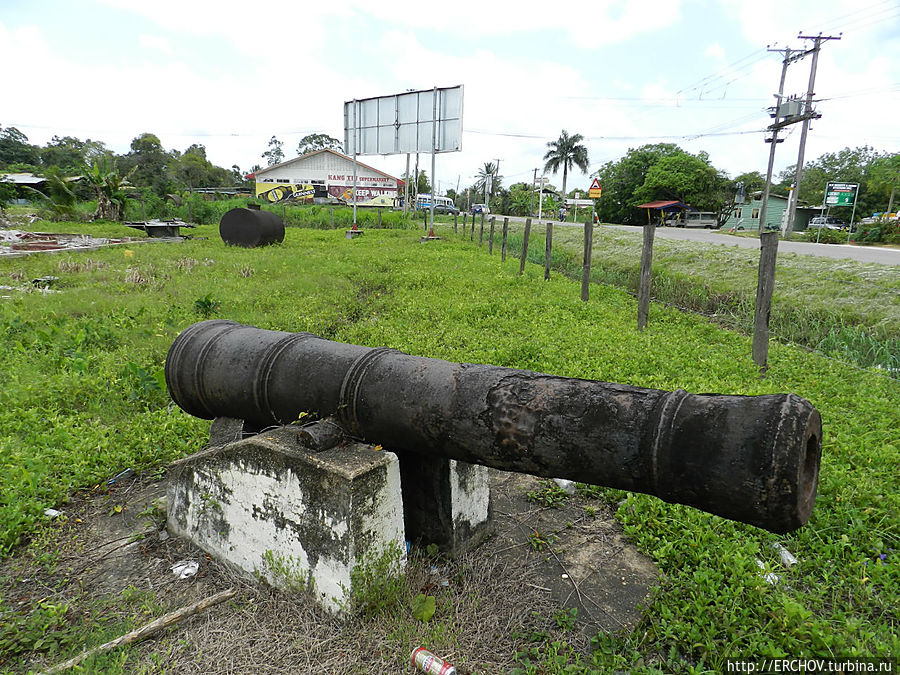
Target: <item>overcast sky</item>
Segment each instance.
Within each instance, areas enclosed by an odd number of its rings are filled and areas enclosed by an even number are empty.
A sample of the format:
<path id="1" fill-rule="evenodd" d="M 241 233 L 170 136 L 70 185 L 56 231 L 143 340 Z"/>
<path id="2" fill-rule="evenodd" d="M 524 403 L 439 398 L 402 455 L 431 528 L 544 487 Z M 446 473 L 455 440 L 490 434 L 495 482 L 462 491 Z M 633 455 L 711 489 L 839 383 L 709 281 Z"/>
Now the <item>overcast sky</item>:
<path id="1" fill-rule="evenodd" d="M 822 118 L 811 126 L 806 158 L 862 145 L 897 153 L 900 141 L 900 0 L 593 0 L 586 2 L 454 2 L 370 1 L 253 3 L 222 0 L 0 0 L 0 60 L 3 64 L 0 125 L 17 127 L 39 146 L 56 134 L 101 140 L 117 153 L 127 152 L 131 139 L 146 131 L 158 135 L 166 149 L 183 150 L 193 143 L 203 143 L 213 164 L 246 170 L 259 162 L 272 134 L 283 140 L 286 158 L 294 157 L 300 137 L 317 131 L 341 138 L 343 101 L 461 83 L 465 87 L 463 151 L 437 156 L 439 189 L 468 185 L 484 162 L 498 160 L 505 184 L 531 180 L 550 142 L 564 129 L 584 135 L 592 171 L 643 143 L 672 142 L 691 152 L 708 151 L 713 165 L 732 174 L 765 169 L 768 152 L 761 130 L 771 121 L 766 112 L 777 89 L 782 56 L 766 50 L 810 47 L 798 34 L 844 35 L 822 45 L 815 90 Z M 804 58 L 789 68 L 786 94 L 805 93 L 811 59 Z M 776 171 L 796 162 L 800 125 L 794 125 L 777 154 Z M 399 177 L 406 156 L 363 157 L 363 161 Z M 568 186 L 587 188 L 591 180 L 576 171 Z M 422 156 L 420 166 L 430 172 L 430 156 Z"/>

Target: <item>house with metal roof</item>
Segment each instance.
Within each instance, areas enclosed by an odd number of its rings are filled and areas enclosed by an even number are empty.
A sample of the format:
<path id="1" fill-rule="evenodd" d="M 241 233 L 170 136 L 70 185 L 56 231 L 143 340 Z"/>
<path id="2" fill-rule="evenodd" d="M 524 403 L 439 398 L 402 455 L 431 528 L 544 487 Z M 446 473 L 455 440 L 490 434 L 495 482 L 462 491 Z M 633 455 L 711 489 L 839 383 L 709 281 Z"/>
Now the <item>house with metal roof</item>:
<path id="1" fill-rule="evenodd" d="M 258 170 L 253 176 L 256 186 L 256 196 L 274 202 L 286 200 L 323 203 L 331 201 L 354 202 L 353 185 L 354 162 L 351 157 L 331 149 L 321 149 L 281 163 Z M 378 198 L 396 199 L 403 181 L 371 166 L 357 161 L 356 165 L 357 173 L 355 202 L 362 203 Z"/>
<path id="2" fill-rule="evenodd" d="M 747 230 L 759 230 L 759 218 L 762 202 L 762 193 L 755 193 L 748 203 L 736 205 L 724 224 L 722 229 Z M 783 229 L 783 222 L 787 212 L 788 198 L 780 195 L 770 194 L 766 211 L 766 226 L 770 229 Z M 821 209 L 802 205 L 798 205 L 796 209 L 793 231 L 797 232 L 804 231 L 808 226 L 809 222 Z"/>

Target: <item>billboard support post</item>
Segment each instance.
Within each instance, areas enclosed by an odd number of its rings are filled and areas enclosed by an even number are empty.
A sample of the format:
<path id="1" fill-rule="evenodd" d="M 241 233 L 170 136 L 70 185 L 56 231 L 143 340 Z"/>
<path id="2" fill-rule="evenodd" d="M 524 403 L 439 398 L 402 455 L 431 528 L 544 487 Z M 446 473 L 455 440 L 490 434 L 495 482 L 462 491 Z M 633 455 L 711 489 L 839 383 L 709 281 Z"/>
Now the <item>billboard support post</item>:
<path id="1" fill-rule="evenodd" d="M 406 181 L 404 187 L 404 210 L 403 208 L 404 215 L 408 213 L 409 190 L 410 176 L 409 172 L 410 168 L 410 154 L 408 151 L 406 154 L 406 172 L 405 177 Z"/>
<path id="2" fill-rule="evenodd" d="M 353 208 L 353 218 L 352 229 L 357 230 L 357 172 L 358 162 L 357 157 L 358 153 L 357 140 L 358 135 L 357 112 L 358 104 L 354 98 L 353 105 L 353 124 L 355 137 L 353 145 L 353 188 L 352 192 Z"/>
<path id="3" fill-rule="evenodd" d="M 853 229 L 853 224 L 855 217 L 855 213 L 856 207 L 858 200 L 858 196 L 859 184 L 857 184 L 856 187 L 850 221 L 848 228 L 848 238 L 847 242 L 850 243 Z"/>
<path id="4" fill-rule="evenodd" d="M 437 140 L 438 93 L 437 87 L 433 87 L 433 94 L 432 129 L 432 143 L 431 147 L 432 171 L 432 185 L 430 205 L 430 229 L 428 234 L 429 238 L 435 236 L 434 231 L 434 210 L 437 194 L 437 184 L 435 172 L 435 163 Z"/>

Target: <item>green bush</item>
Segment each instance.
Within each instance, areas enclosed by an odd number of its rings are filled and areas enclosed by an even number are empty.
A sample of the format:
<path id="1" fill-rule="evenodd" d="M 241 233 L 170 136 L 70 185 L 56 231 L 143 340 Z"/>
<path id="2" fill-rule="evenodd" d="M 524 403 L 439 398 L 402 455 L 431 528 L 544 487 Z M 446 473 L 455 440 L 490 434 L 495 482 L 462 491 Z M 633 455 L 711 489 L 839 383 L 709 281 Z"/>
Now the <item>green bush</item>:
<path id="1" fill-rule="evenodd" d="M 823 228 L 806 229 L 803 234 L 803 241 L 810 242 L 816 242 L 824 244 L 846 244 L 848 241 L 848 233 L 840 230 L 835 230 Z"/>
<path id="2" fill-rule="evenodd" d="M 858 233 L 854 236 L 854 240 L 861 243 L 879 243 L 900 244 L 900 220 L 888 221 L 884 220 L 861 226 Z"/>

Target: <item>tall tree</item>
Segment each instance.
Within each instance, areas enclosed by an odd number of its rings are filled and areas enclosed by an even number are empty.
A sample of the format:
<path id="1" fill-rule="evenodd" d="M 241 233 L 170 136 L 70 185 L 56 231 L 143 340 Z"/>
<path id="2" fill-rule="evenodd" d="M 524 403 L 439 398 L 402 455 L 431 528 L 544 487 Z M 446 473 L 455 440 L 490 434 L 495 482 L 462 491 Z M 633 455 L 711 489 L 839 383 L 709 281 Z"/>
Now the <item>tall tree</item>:
<path id="1" fill-rule="evenodd" d="M 303 155 L 317 150 L 326 149 L 331 149 L 339 152 L 343 152 L 343 146 L 341 141 L 327 134 L 322 134 L 314 133 L 306 136 L 301 139 L 298 145 L 298 154 Z"/>
<path id="2" fill-rule="evenodd" d="M 151 187 L 156 194 L 162 197 L 176 190 L 177 159 L 165 151 L 157 135 L 145 132 L 133 139 L 130 146 L 131 150 L 128 154 L 122 157 L 118 170 L 129 173 L 131 184 L 142 187 Z M 108 166 L 109 162 L 105 160 L 100 162 L 92 161 L 92 165 Z"/>
<path id="3" fill-rule="evenodd" d="M 274 134 L 268 142 L 268 149 L 260 156 L 267 160 L 267 166 L 271 166 L 280 163 L 284 160 L 283 146 L 283 142 L 279 141 Z"/>
<path id="4" fill-rule="evenodd" d="M 710 207 L 711 196 L 717 185 L 717 171 L 700 157 L 684 152 L 680 152 L 662 158 L 648 169 L 644 182 L 634 193 L 634 199 L 643 202 L 660 199 L 680 201 L 705 210 Z"/>
<path id="5" fill-rule="evenodd" d="M 638 148 L 631 148 L 619 161 L 605 163 L 594 175 L 598 177 L 603 187 L 603 198 L 599 200 L 597 209 L 600 219 L 606 222 L 629 224 L 641 224 L 647 216 L 634 207 L 642 201 L 635 198 L 635 193 L 643 185 L 649 169 L 664 157 L 673 154 L 683 152 L 676 144 L 647 144 Z"/>
<path id="6" fill-rule="evenodd" d="M 587 173 L 589 162 L 587 148 L 580 143 L 584 140 L 581 134 L 575 133 L 570 136 L 566 130 L 562 130 L 558 139 L 547 143 L 548 150 L 544 157 L 545 163 L 545 170 L 549 170 L 555 175 L 562 166 L 563 173 L 561 195 L 566 195 L 567 175 L 569 170 L 574 166 L 578 167 L 583 173 Z"/>
<path id="7" fill-rule="evenodd" d="M 41 151 L 41 162 L 46 167 L 57 167 L 64 171 L 78 170 L 86 161 L 84 156 L 85 142 L 77 138 L 69 136 L 59 137 L 54 135 Z"/>
<path id="8" fill-rule="evenodd" d="M 871 165 L 868 174 L 868 191 L 874 195 L 879 193 L 888 195 L 886 213 L 892 213 L 897 190 L 900 186 L 900 154 L 894 154 L 876 159 Z"/>
<path id="9" fill-rule="evenodd" d="M 29 144 L 27 136 L 15 127 L 0 127 L 0 166 L 6 166 L 17 164 L 38 165 L 40 161 L 40 153 L 37 147 Z"/>

